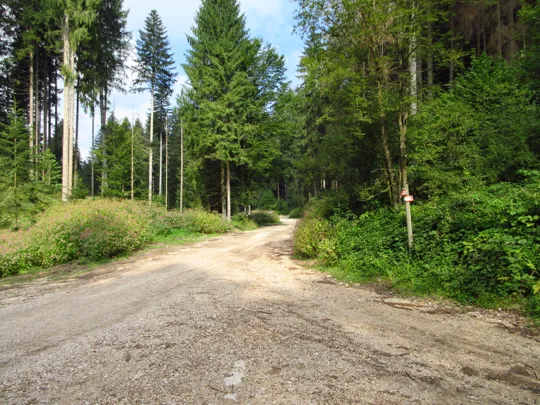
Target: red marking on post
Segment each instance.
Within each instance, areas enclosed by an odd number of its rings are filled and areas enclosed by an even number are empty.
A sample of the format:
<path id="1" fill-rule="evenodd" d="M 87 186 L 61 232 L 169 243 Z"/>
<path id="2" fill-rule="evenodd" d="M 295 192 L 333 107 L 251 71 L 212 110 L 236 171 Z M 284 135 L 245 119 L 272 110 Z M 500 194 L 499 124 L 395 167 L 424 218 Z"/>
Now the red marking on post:
<path id="1" fill-rule="evenodd" d="M 405 202 L 409 202 L 410 203 L 414 202 L 414 197 L 410 195 L 409 196 L 405 196 L 404 199 Z"/>

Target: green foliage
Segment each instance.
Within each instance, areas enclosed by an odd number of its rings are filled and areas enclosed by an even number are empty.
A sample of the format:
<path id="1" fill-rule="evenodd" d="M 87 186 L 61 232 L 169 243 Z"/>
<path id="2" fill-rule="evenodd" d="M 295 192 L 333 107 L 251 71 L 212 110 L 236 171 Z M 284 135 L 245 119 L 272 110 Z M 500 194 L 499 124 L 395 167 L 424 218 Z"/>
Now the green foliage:
<path id="1" fill-rule="evenodd" d="M 96 260 L 113 257 L 135 251 L 149 243 L 156 237 L 169 235 L 181 230 L 194 234 L 212 234 L 228 232 L 230 225 L 218 215 L 202 211 L 168 212 L 161 208 L 151 207 L 135 202 L 118 200 L 97 199 L 69 203 L 52 207 L 47 213 L 40 217 L 37 223 L 26 232 L 7 234 L 0 238 L 0 276 L 15 275 L 35 267 L 44 268 L 80 259 Z"/>
<path id="2" fill-rule="evenodd" d="M 289 218 L 296 219 L 302 218 L 304 215 L 304 209 L 301 207 L 296 207 L 298 208 L 294 208 L 288 213 Z"/>
<path id="3" fill-rule="evenodd" d="M 253 230 L 258 228 L 258 226 L 256 222 L 251 219 L 246 215 L 242 213 L 238 213 L 232 216 L 232 224 L 234 228 L 241 230 Z"/>
<path id="4" fill-rule="evenodd" d="M 495 61 L 485 55 L 474 60 L 470 71 L 456 79 L 450 92 L 442 94 L 422 107 L 422 111 L 415 119 L 415 123 L 410 135 L 411 143 L 410 175 L 412 180 L 413 188 L 429 196 L 445 195 L 449 192 L 464 189 L 472 190 L 484 184 L 492 184 L 497 181 L 513 180 L 517 169 L 534 165 L 535 158 L 529 147 L 530 140 L 536 136 L 538 117 L 537 107 L 531 103 L 531 93 L 518 82 L 516 70 L 503 61 Z"/>
<path id="5" fill-rule="evenodd" d="M 351 280 L 369 280 L 381 277 L 389 280 L 397 287 L 424 294 L 440 294 L 463 302 L 480 304 L 488 307 L 511 302 L 521 304 L 527 300 L 531 311 L 538 311 L 538 287 L 540 279 L 540 184 L 537 172 L 531 172 L 520 184 L 502 183 L 467 193 L 457 193 L 414 207 L 412 213 L 415 232 L 414 252 L 408 253 L 404 212 L 385 209 L 368 212 L 353 218 L 334 216 L 331 220 L 309 215 L 299 223 L 295 236 L 295 254 L 302 257 L 323 259 L 328 265 L 339 266 Z"/>
<path id="6" fill-rule="evenodd" d="M 274 212 L 270 211 L 253 211 L 251 215 L 250 214 L 249 219 L 253 221 L 258 225 L 265 225 L 278 224 L 280 223 L 280 219 L 278 214 Z"/>
<path id="7" fill-rule="evenodd" d="M 335 231 L 331 223 L 326 219 L 313 216 L 306 217 L 297 224 L 295 231 L 293 249 L 294 255 L 299 258 L 324 258 L 329 254 L 328 246 L 333 244 L 335 239 Z"/>
<path id="8" fill-rule="evenodd" d="M 29 147 L 28 139 L 29 135 L 22 112 L 12 109 L 7 125 L 0 124 L 0 228 L 11 228 L 15 229 L 31 224 L 35 216 L 49 205 L 54 198 L 56 189 L 54 185 L 58 177 L 58 165 L 52 153 L 48 150 L 37 156 L 34 149 Z M 34 159 L 37 163 L 33 167 Z"/>

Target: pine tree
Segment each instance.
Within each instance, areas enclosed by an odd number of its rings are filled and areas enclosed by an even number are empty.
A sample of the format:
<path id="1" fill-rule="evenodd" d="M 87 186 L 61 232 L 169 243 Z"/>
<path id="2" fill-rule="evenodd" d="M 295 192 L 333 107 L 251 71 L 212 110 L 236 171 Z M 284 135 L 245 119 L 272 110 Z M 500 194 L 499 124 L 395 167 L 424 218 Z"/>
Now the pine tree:
<path id="1" fill-rule="evenodd" d="M 231 219 L 231 163 L 244 163 L 245 158 L 242 148 L 242 142 L 248 131 L 248 117 L 254 106 L 253 101 L 256 94 L 256 89 L 249 75 L 258 49 L 250 39 L 245 24 L 245 18 L 240 12 L 239 3 L 235 0 L 203 0 L 196 17 L 192 36 L 187 36 L 190 47 L 184 69 L 188 76 L 191 86 L 188 96 L 197 109 L 197 119 L 200 123 L 198 130 L 200 153 L 207 158 L 219 162 L 222 188 L 222 213 L 225 218 Z"/>
<path id="2" fill-rule="evenodd" d="M 167 36 L 166 30 L 156 10 L 152 10 L 146 19 L 144 29 L 139 31 L 140 38 L 137 41 L 137 58 L 135 70 L 137 77 L 134 83 L 135 89 L 139 91 L 149 91 L 151 99 L 150 124 L 150 137 L 148 187 L 148 199 L 151 204 L 153 192 L 153 153 L 154 131 L 154 113 L 156 106 L 156 97 L 159 93 L 161 99 L 169 97 L 172 93 L 172 89 L 176 75 L 173 58 Z"/>

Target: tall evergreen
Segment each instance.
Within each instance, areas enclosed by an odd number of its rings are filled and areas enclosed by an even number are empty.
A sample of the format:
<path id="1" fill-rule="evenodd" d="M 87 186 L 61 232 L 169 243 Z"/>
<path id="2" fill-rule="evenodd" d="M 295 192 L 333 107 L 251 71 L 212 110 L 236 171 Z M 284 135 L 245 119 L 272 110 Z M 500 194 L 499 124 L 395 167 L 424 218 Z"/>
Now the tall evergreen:
<path id="1" fill-rule="evenodd" d="M 154 116 L 156 96 L 159 95 L 166 98 L 171 96 L 176 75 L 173 57 L 165 28 L 156 10 L 152 10 L 146 19 L 144 28 L 139 31 L 139 38 L 136 45 L 137 54 L 137 58 L 135 70 L 137 76 L 134 85 L 135 89 L 139 91 L 149 91 L 151 99 L 150 124 L 150 136 L 148 196 L 149 202 L 152 202 L 153 188 L 153 153 L 154 131 Z"/>
<path id="2" fill-rule="evenodd" d="M 257 48 L 249 37 L 244 15 L 240 13 L 239 3 L 235 0 L 204 0 L 197 14 L 192 36 L 188 36 L 188 42 L 191 47 L 186 56 L 187 60 L 184 67 L 192 87 L 188 95 L 197 110 L 197 119 L 200 123 L 198 145 L 202 155 L 220 164 L 222 205 L 223 216 L 230 219 L 231 215 L 231 163 L 236 162 L 243 162 L 245 158 L 242 148 L 242 140 L 247 134 L 248 117 L 254 107 L 253 102 L 257 90 L 248 75 L 253 64 Z"/>

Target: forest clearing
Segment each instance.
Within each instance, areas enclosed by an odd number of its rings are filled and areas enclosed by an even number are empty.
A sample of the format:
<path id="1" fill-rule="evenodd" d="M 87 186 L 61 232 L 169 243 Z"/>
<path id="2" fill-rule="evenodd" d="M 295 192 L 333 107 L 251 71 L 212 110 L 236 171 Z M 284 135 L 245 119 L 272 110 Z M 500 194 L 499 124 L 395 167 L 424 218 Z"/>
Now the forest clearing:
<path id="1" fill-rule="evenodd" d="M 0 383 L 0 402 L 19 403 L 368 403 L 539 403 L 540 385 L 540 0 L 154 0 L 0 0 Z"/>

